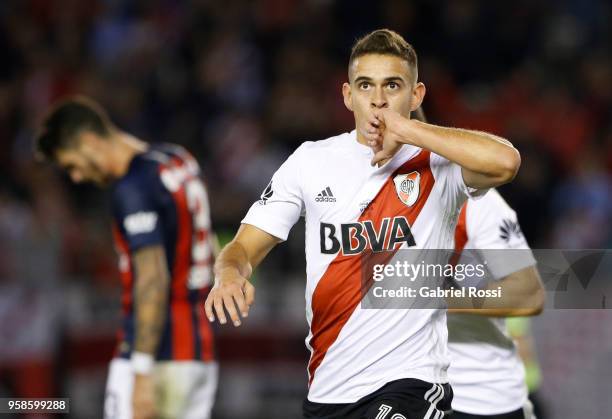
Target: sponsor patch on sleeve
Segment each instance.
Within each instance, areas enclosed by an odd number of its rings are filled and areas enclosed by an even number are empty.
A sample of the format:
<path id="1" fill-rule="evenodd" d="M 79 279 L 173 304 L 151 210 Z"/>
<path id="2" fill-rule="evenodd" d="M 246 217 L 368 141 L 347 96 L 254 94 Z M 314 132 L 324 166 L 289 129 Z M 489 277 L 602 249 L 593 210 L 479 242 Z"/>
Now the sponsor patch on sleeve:
<path id="1" fill-rule="evenodd" d="M 154 212 L 141 212 L 143 211 L 128 215 L 124 220 L 124 227 L 127 233 L 131 235 L 141 234 L 146 233 L 150 233 L 155 229 L 157 222 L 158 214 Z"/>

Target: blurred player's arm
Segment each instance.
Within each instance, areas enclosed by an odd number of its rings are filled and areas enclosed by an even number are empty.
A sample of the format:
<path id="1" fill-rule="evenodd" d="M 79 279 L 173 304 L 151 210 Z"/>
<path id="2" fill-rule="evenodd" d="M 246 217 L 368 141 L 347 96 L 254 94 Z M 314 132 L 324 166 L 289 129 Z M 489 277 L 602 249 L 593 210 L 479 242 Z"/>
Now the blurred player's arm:
<path id="1" fill-rule="evenodd" d="M 214 269 L 215 283 L 209 294 L 205 303 L 205 312 L 211 322 L 218 318 L 221 324 L 225 324 L 227 320 L 224 309 L 226 310 L 233 324 L 239 327 L 241 323 L 239 313 L 243 318 L 248 316 L 249 309 L 254 301 L 255 287 L 248 281 L 253 271 L 276 244 L 280 242 L 280 239 L 254 226 L 247 224 L 242 224 L 233 240 L 224 247 L 217 258 Z"/>
<path id="2" fill-rule="evenodd" d="M 163 245 L 151 245 L 137 249 L 132 257 L 136 273 L 134 294 L 135 326 L 135 336 L 134 349 L 132 355 L 132 363 L 135 374 L 132 401 L 135 419 L 147 419 L 156 417 L 154 383 L 150 374 L 153 366 L 156 351 L 161 338 L 166 320 L 166 309 L 168 298 L 170 277 Z"/>
<path id="3" fill-rule="evenodd" d="M 499 286 L 502 297 L 464 298 L 447 298 L 450 313 L 464 313 L 495 317 L 534 316 L 540 314 L 544 308 L 545 298 L 545 293 L 540 276 L 535 266 L 529 266 L 508 275 L 499 281 L 490 281 L 483 289 L 497 291 Z"/>
<path id="4" fill-rule="evenodd" d="M 371 119 L 367 137 L 373 147 L 378 142 L 382 141 L 382 145 L 372 160 L 373 164 L 383 162 L 393 156 L 403 144 L 410 144 L 433 152 L 461 166 L 463 179 L 467 186 L 478 189 L 495 187 L 511 181 L 518 171 L 521 161 L 519 152 L 507 140 L 492 134 L 479 131 L 438 126 L 412 119 L 408 119 L 389 109 L 377 109 Z"/>
<path id="5" fill-rule="evenodd" d="M 133 258 L 136 276 L 134 294 L 136 330 L 134 348 L 136 352 L 154 355 L 160 340 L 166 320 L 166 305 L 168 298 L 170 277 L 164 249 L 161 245 L 154 245 L 138 249 L 134 254 Z"/>

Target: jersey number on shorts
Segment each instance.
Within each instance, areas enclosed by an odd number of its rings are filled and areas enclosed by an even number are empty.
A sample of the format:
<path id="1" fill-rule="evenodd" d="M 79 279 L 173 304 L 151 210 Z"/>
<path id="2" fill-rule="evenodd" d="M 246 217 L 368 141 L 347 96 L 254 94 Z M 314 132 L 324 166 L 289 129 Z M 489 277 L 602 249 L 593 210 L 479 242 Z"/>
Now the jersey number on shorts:
<path id="1" fill-rule="evenodd" d="M 379 408 L 378 413 L 375 419 L 385 419 L 388 415 L 391 412 L 392 408 L 391 406 L 385 404 L 381 404 Z M 406 419 L 406 417 L 405 416 L 398 413 L 392 415 L 390 419 Z"/>

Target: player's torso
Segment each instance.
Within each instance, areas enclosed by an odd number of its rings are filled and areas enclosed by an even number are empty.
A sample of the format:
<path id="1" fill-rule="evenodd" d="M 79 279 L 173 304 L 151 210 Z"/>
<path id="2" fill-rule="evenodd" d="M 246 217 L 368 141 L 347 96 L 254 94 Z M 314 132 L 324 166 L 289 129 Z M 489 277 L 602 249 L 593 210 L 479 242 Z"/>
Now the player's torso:
<path id="1" fill-rule="evenodd" d="M 452 249 L 454 229 L 459 208 L 446 201 L 442 185 L 436 185 L 435 177 L 430 164 L 430 152 L 406 145 L 390 162 L 380 168 L 369 165 L 373 155 L 369 147 L 357 143 L 352 133 L 330 140 L 330 145 L 314 148 L 301 171 L 306 229 L 306 249 L 308 288 L 312 291 L 316 287 L 318 280 L 333 261 L 350 261 L 369 253 L 402 249 Z"/>
<path id="2" fill-rule="evenodd" d="M 312 328 L 306 342 L 312 352 L 309 370 L 311 381 L 309 400 L 327 403 L 343 403 L 362 396 L 388 380 L 412 377 L 434 382 L 445 382 L 446 356 L 446 321 L 442 312 L 435 310 L 388 310 L 366 309 L 361 308 L 362 258 L 373 253 L 391 256 L 400 248 L 431 249 L 448 249 L 452 247 L 454 226 L 459 208 L 448 201 L 441 184 L 437 185 L 430 161 L 430 153 L 410 146 L 404 146 L 393 159 L 380 168 L 371 166 L 372 150 L 356 142 L 355 135 L 351 133 L 312 146 L 300 168 L 301 183 L 306 227 L 307 284 L 306 295 L 307 319 Z"/>
<path id="3" fill-rule="evenodd" d="M 136 275 L 132 261 L 133 253 L 131 238 L 145 233 L 155 225 L 165 252 L 170 279 L 168 304 L 165 308 L 167 321 L 158 349 L 157 359 L 197 359 L 212 360 L 212 330 L 197 305 L 203 301 L 212 277 L 212 253 L 209 206 L 205 188 L 201 179 L 198 165 L 191 155 L 178 146 L 165 145 L 150 148 L 146 153 L 134 157 L 126 176 L 117 182 L 136 179 L 148 190 L 147 208 L 127 214 L 119 209 L 116 201 L 131 199 L 118 193 L 122 185 L 114 185 L 113 227 L 123 287 L 122 305 L 123 309 L 123 326 L 120 334 L 121 344 L 119 350 L 122 356 L 128 356 L 131 351 L 135 333 L 134 302 L 134 286 Z"/>

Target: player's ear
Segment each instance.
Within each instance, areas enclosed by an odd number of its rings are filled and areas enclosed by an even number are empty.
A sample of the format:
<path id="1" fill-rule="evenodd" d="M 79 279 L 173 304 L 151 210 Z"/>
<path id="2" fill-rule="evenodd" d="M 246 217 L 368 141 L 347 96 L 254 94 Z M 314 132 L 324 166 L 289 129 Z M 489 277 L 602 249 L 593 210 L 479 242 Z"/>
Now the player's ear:
<path id="1" fill-rule="evenodd" d="M 413 97 L 412 98 L 411 111 L 414 111 L 420 107 L 423 101 L 424 97 L 426 93 L 426 89 L 425 85 L 421 82 L 417 82 L 412 92 Z"/>
<path id="2" fill-rule="evenodd" d="M 352 103 L 351 88 L 349 83 L 345 82 L 342 86 L 342 91 L 344 103 L 347 109 L 353 112 Z"/>

